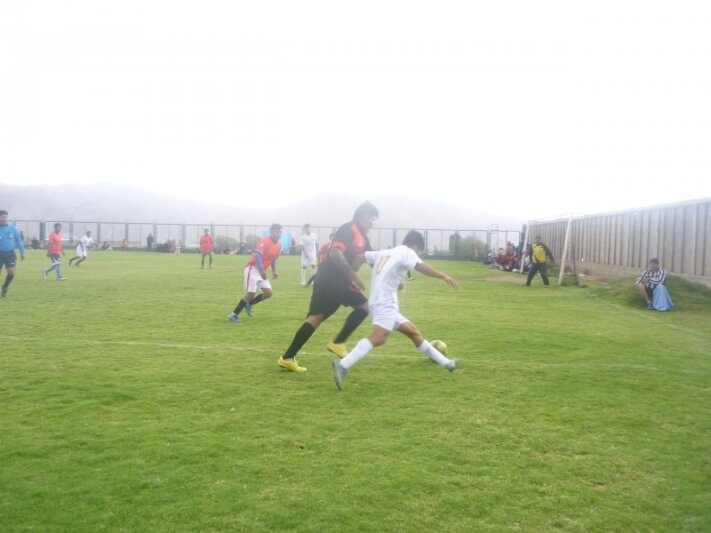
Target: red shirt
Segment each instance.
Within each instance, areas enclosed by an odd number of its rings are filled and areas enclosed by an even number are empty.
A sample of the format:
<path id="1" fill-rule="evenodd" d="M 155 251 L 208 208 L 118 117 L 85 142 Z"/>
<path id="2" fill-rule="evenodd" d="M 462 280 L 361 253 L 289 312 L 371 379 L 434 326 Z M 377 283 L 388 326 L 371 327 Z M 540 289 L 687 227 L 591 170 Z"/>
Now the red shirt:
<path id="1" fill-rule="evenodd" d="M 357 259 L 366 251 L 371 250 L 370 243 L 367 237 L 356 224 L 351 222 L 343 225 L 335 232 L 331 247 L 341 250 L 346 259 L 353 268 L 357 268 L 361 262 Z M 326 261 L 321 265 L 316 283 L 345 286 L 351 288 L 351 283 L 350 278 L 337 267 L 333 260 L 328 256 Z"/>
<path id="2" fill-rule="evenodd" d="M 203 234 L 200 238 L 200 250 L 202 254 L 209 253 L 213 253 L 213 239 L 212 235 L 207 235 Z"/>
<path id="3" fill-rule="evenodd" d="M 48 253 L 53 254 L 60 255 L 62 252 L 62 243 L 61 234 L 57 232 L 53 232 L 49 235 L 48 244 Z"/>
<path id="4" fill-rule="evenodd" d="M 281 250 L 281 241 L 274 242 L 270 237 L 265 237 L 258 242 L 254 253 L 260 253 L 262 257 L 262 264 L 265 271 L 280 254 Z M 253 255 L 247 264 L 252 266 L 256 264 L 256 260 L 254 254 Z"/>
<path id="5" fill-rule="evenodd" d="M 331 244 L 332 243 L 328 242 L 321 246 L 319 254 L 319 264 L 321 265 L 325 263 L 328 257 L 331 245 Z"/>

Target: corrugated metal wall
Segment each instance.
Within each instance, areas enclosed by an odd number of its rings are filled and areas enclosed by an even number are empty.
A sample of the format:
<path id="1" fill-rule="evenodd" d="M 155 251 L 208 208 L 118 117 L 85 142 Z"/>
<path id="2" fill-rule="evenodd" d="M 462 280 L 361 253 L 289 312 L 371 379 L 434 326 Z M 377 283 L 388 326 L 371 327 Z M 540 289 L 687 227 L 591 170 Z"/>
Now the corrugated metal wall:
<path id="1" fill-rule="evenodd" d="M 594 215 L 573 218 L 568 253 L 568 264 L 574 264 L 578 273 L 587 270 L 593 273 L 619 273 L 642 272 L 650 258 L 657 257 L 664 268 L 670 273 L 711 285 L 711 199 L 695 201 L 617 213 Z M 560 262 L 568 219 L 531 223 L 529 241 L 533 240 L 539 234 L 553 252 L 557 262 Z"/>

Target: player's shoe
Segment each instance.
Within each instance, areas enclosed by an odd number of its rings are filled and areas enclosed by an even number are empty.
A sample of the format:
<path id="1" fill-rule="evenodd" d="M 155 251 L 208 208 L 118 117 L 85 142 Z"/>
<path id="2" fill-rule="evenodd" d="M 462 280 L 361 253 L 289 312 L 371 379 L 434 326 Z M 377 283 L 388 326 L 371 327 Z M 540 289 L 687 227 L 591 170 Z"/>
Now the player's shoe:
<path id="1" fill-rule="evenodd" d="M 306 367 L 299 366 L 295 358 L 289 359 L 285 359 L 281 356 L 278 360 L 278 366 L 282 367 L 291 372 L 302 373 L 307 371 Z"/>
<path id="2" fill-rule="evenodd" d="M 232 312 L 227 315 L 227 319 L 231 321 L 236 323 L 240 323 L 241 321 L 240 317 L 233 312 Z"/>
<path id="3" fill-rule="evenodd" d="M 651 302 L 647 304 L 647 310 L 654 310 L 654 307 L 652 303 Z"/>
<path id="4" fill-rule="evenodd" d="M 343 390 L 343 382 L 349 370 L 342 366 L 339 359 L 332 360 L 332 365 L 334 373 L 334 378 L 336 385 L 339 390 Z"/>
<path id="5" fill-rule="evenodd" d="M 64 277 L 59 277 L 61 278 L 57 278 L 57 281 L 64 281 L 68 279 Z"/>
<path id="6" fill-rule="evenodd" d="M 345 343 L 336 343 L 330 340 L 327 345 L 327 349 L 336 355 L 340 358 L 344 358 L 348 352 Z"/>
<path id="7" fill-rule="evenodd" d="M 46 271 L 42 271 L 42 276 L 44 280 L 47 280 L 48 278 L 48 273 Z"/>
<path id="8" fill-rule="evenodd" d="M 445 365 L 445 368 L 451 372 L 455 372 L 453 371 L 457 368 L 458 360 L 458 359 L 454 358 L 456 359 L 450 359 L 450 362 Z"/>
<path id="9" fill-rule="evenodd" d="M 6 297 L 8 292 L 8 287 L 2 287 L 0 294 L 1 297 Z"/>
<path id="10" fill-rule="evenodd" d="M 244 308 L 246 313 L 248 317 L 252 317 L 253 316 L 252 311 L 252 305 L 248 302 L 247 301 Z"/>

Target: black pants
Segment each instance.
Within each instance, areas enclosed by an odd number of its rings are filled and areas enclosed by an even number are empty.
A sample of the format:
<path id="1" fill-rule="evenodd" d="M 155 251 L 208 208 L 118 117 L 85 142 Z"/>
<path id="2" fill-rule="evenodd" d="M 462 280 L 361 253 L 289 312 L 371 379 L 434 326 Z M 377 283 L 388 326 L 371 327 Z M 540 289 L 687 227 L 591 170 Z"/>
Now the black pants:
<path id="1" fill-rule="evenodd" d="M 546 261 L 541 263 L 531 263 L 531 264 L 527 279 L 526 284 L 530 285 L 534 276 L 539 270 L 545 286 L 549 286 L 549 281 L 547 273 L 547 265 Z"/>

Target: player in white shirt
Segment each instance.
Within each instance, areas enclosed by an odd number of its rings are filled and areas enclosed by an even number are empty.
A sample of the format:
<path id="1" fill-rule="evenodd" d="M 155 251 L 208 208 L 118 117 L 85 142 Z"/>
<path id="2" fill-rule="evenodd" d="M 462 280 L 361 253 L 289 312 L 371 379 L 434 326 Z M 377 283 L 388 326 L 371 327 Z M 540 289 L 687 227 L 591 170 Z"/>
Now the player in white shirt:
<path id="1" fill-rule="evenodd" d="M 306 283 L 307 275 L 306 277 L 307 268 L 311 266 L 311 273 L 309 277 L 315 273 L 317 269 L 317 259 L 318 239 L 316 234 L 312 234 L 310 224 L 305 224 L 302 229 L 301 242 L 302 247 L 301 256 L 301 284 L 303 287 Z"/>
<path id="2" fill-rule="evenodd" d="M 69 263 L 70 267 L 74 261 L 77 260 L 75 266 L 79 267 L 80 263 L 87 259 L 87 254 L 88 248 L 94 245 L 94 241 L 91 236 L 91 232 L 87 231 L 85 236 L 81 237 L 77 245 L 76 250 L 76 255 L 70 259 Z"/>
<path id="3" fill-rule="evenodd" d="M 429 276 L 442 280 L 454 289 L 460 288 L 456 280 L 424 263 L 417 254 L 424 252 L 425 244 L 423 235 L 416 231 L 409 231 L 401 245 L 390 249 L 365 253 L 365 261 L 372 266 L 370 294 L 368 302 L 373 319 L 373 330 L 369 337 L 361 339 L 351 351 L 341 360 L 336 359 L 332 361 L 335 381 L 338 388 L 342 389 L 344 380 L 350 368 L 369 353 L 372 349 L 385 343 L 393 330 L 397 330 L 409 337 L 418 349 L 446 369 L 453 371 L 457 365 L 457 360 L 448 358 L 431 345 L 422 335 L 415 325 L 400 313 L 397 293 L 401 287 L 402 279 L 410 268 Z"/>

